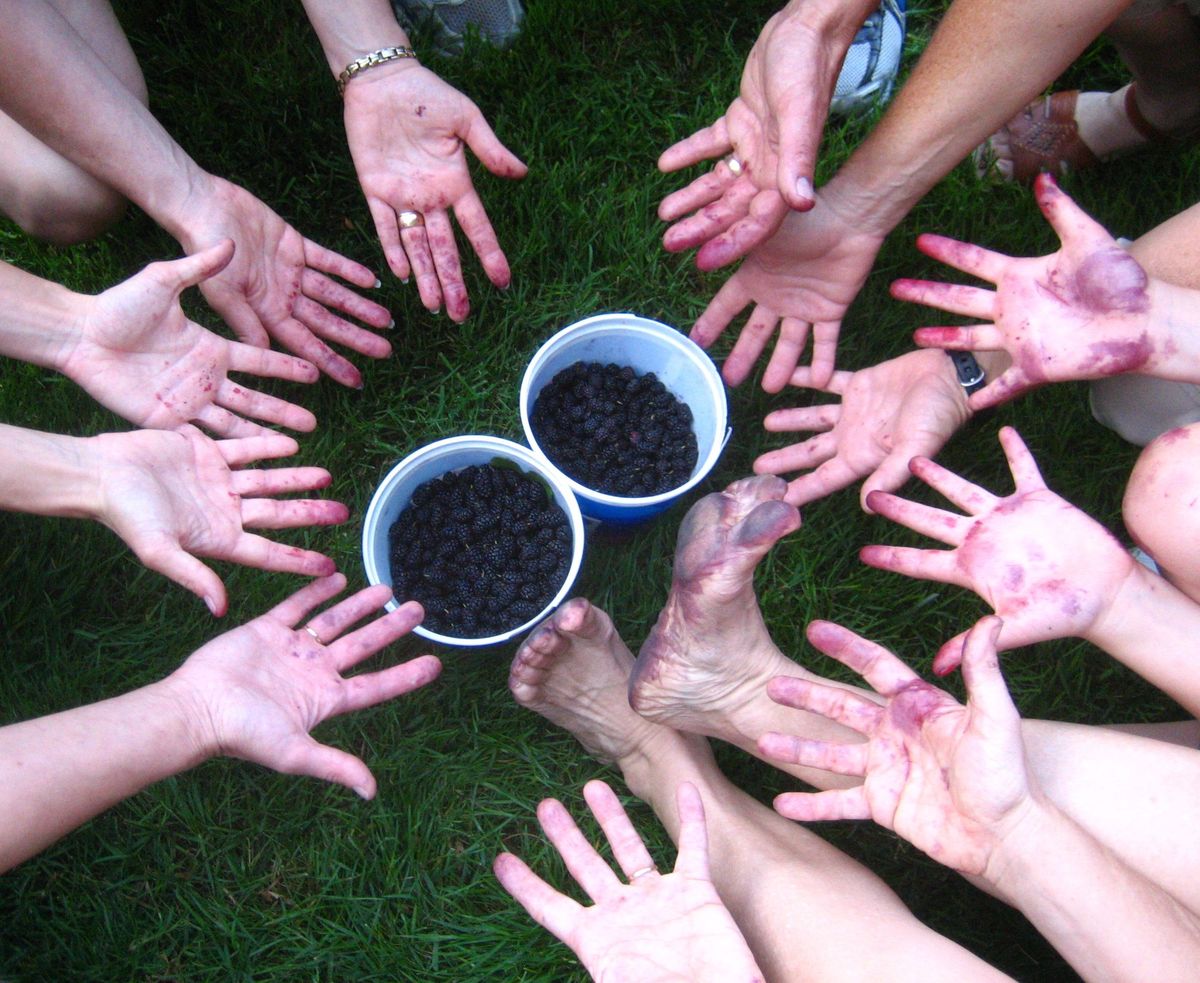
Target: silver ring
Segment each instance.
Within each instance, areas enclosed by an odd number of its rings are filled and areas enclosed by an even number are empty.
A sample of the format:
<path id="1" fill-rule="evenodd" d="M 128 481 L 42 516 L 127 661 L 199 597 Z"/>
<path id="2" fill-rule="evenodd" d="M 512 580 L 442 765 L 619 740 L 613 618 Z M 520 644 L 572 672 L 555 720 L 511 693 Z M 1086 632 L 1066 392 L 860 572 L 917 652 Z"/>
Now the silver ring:
<path id="1" fill-rule="evenodd" d="M 726 165 L 732 174 L 736 177 L 741 175 L 744 169 L 743 163 L 734 156 L 730 155 L 725 160 Z"/>
<path id="2" fill-rule="evenodd" d="M 308 633 L 318 645 L 325 646 L 324 642 L 317 632 L 310 626 L 304 626 L 304 631 Z"/>
<path id="3" fill-rule="evenodd" d="M 423 215 L 415 211 L 402 211 L 398 213 L 399 225 L 401 229 L 408 229 L 423 226 L 425 222 Z"/>
<path id="4" fill-rule="evenodd" d="M 651 865 L 641 868 L 631 873 L 628 879 L 631 884 L 640 878 L 650 874 L 659 872 L 656 865 L 652 864 Z"/>

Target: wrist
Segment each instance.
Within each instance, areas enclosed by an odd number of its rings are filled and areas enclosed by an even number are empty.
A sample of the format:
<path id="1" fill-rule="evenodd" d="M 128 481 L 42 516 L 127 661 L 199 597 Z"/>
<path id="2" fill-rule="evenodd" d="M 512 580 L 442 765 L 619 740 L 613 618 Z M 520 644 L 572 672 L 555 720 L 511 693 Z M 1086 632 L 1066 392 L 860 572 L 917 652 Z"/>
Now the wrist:
<path id="1" fill-rule="evenodd" d="M 900 203 L 893 193 L 896 183 L 887 181 L 877 184 L 863 182 L 850 171 L 851 160 L 818 190 L 820 200 L 853 228 L 882 240 L 903 220 L 911 205 Z"/>
<path id="2" fill-rule="evenodd" d="M 3 445 L 0 455 L 0 507 L 38 515 L 73 518 L 96 518 L 99 498 L 93 461 L 91 438 L 79 438 L 0 425 L 0 441 Z"/>
<path id="3" fill-rule="evenodd" d="M 1019 908 L 1021 893 L 1037 887 L 1040 872 L 1045 866 L 1046 850 L 1054 850 L 1056 842 L 1063 832 L 1063 824 L 1071 822 L 1051 800 L 1031 793 L 1010 816 L 1001 830 L 981 876 L 1005 902 Z"/>
<path id="4" fill-rule="evenodd" d="M 205 245 L 203 227 L 204 221 L 214 208 L 220 209 L 218 178 L 192 163 L 182 178 L 169 186 L 164 186 L 154 199 L 142 206 L 160 226 L 179 242 L 186 253 L 190 254 Z"/>
<path id="5" fill-rule="evenodd" d="M 1150 337 L 1150 353 L 1145 363 L 1136 371 L 1140 374 L 1179 381 L 1200 383 L 1200 291 L 1152 278 L 1147 285 L 1148 303 L 1145 325 Z"/>
<path id="6" fill-rule="evenodd" d="M 822 36 L 845 41 L 848 45 L 871 12 L 878 6 L 877 0 L 858 0 L 852 4 L 839 0 L 790 0 L 780 12 L 782 18 L 794 20 Z"/>
<path id="7" fill-rule="evenodd" d="M 217 756 L 219 752 L 205 708 L 198 701 L 190 686 L 177 678 L 179 670 L 146 687 L 144 691 L 153 702 L 163 739 L 172 750 L 172 773 L 177 773 L 197 766 Z"/>

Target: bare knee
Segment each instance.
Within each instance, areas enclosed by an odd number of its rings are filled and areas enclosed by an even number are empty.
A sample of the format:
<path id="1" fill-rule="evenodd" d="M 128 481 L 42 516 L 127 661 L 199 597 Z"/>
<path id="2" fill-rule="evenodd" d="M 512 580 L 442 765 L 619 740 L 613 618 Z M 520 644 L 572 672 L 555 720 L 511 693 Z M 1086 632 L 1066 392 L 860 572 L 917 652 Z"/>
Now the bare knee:
<path id="1" fill-rule="evenodd" d="M 43 194 L 36 189 L 23 189 L 17 200 L 6 203 L 5 210 L 11 219 L 28 234 L 38 239 L 60 246 L 73 245 L 96 237 L 106 231 L 122 218 L 127 208 L 127 201 L 113 190 L 98 185 L 90 189 L 79 189 L 69 194 L 54 193 L 48 189 Z"/>
<path id="2" fill-rule="evenodd" d="M 1194 599 L 1200 600 L 1200 553 L 1196 548 L 1200 543 L 1200 422 L 1171 430 L 1152 441 L 1140 455 L 1126 488 L 1123 506 L 1125 524 L 1134 541 L 1155 559 L 1168 579 Z"/>

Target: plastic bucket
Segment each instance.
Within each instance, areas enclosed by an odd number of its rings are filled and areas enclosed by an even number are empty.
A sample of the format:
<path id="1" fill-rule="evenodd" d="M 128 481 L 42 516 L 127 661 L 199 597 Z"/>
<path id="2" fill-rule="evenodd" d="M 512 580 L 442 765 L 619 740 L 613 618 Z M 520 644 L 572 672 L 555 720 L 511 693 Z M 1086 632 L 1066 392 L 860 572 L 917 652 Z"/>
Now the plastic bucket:
<path id="1" fill-rule="evenodd" d="M 565 600 L 579 572 L 584 552 L 584 526 L 579 506 L 571 489 L 560 475 L 527 448 L 502 438 L 479 435 L 451 437 L 425 446 L 411 453 L 392 468 L 376 489 L 367 511 L 362 534 L 362 550 L 366 575 L 369 584 L 392 584 L 388 539 L 389 530 L 419 486 L 444 474 L 473 465 L 486 464 L 498 457 L 514 462 L 524 471 L 536 473 L 550 485 L 556 502 L 566 513 L 572 536 L 571 564 L 564 582 L 550 603 L 535 617 L 503 634 L 481 638 L 460 638 L 442 635 L 420 626 L 414 629 L 416 634 L 431 641 L 452 646 L 479 647 L 506 642 L 528 630 Z M 390 611 L 401 602 L 393 598 L 387 605 Z"/>
<path id="2" fill-rule="evenodd" d="M 520 393 L 520 419 L 529 445 L 573 491 L 585 516 L 606 523 L 622 525 L 642 522 L 660 513 L 700 482 L 714 467 L 729 437 L 725 387 L 710 357 L 685 335 L 662 323 L 627 312 L 595 315 L 566 327 L 549 339 L 534 355 L 525 372 Z M 538 393 L 559 371 L 578 361 L 610 363 L 631 367 L 640 374 L 654 372 L 667 389 L 691 408 L 698 452 L 697 463 L 688 482 L 666 492 L 646 497 L 619 497 L 588 488 L 557 469 L 539 446 L 529 421 Z"/>

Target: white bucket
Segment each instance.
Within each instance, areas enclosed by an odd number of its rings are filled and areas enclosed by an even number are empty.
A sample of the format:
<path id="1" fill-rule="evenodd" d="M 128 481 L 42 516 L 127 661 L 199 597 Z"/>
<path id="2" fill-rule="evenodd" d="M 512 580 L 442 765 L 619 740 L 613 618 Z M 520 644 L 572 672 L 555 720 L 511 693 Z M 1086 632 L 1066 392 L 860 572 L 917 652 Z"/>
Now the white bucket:
<path id="1" fill-rule="evenodd" d="M 580 509 L 570 488 L 560 475 L 527 448 L 507 440 L 490 436 L 473 435 L 448 438 L 417 449 L 393 467 L 376 489 L 367 511 L 362 533 L 362 550 L 367 579 L 370 584 L 392 584 L 388 537 L 389 530 L 419 486 L 444 474 L 474 465 L 486 464 L 498 457 L 514 462 L 525 472 L 533 472 L 549 484 L 556 502 L 566 513 L 572 536 L 571 564 L 563 584 L 552 600 L 537 616 L 501 635 L 470 639 L 442 635 L 417 625 L 416 634 L 431 641 L 452 646 L 479 647 L 503 643 L 525 632 L 544 618 L 566 599 L 580 570 L 584 549 L 584 527 Z M 389 600 L 386 608 L 393 611 L 405 598 Z"/>
<path id="2" fill-rule="evenodd" d="M 727 428 L 727 405 L 724 384 L 709 355 L 683 334 L 662 323 L 630 313 L 599 314 L 570 325 L 551 337 L 534 355 L 525 372 L 520 393 L 521 422 L 529 445 L 573 491 L 585 516 L 607 523 L 628 524 L 644 521 L 660 513 L 702 481 L 714 467 L 731 433 Z M 638 374 L 654 373 L 669 391 L 691 408 L 698 451 L 697 463 L 689 480 L 676 488 L 650 497 L 621 497 L 588 488 L 557 469 L 537 441 L 530 422 L 533 406 L 542 388 L 551 381 L 558 372 L 579 361 L 631 366 Z"/>

